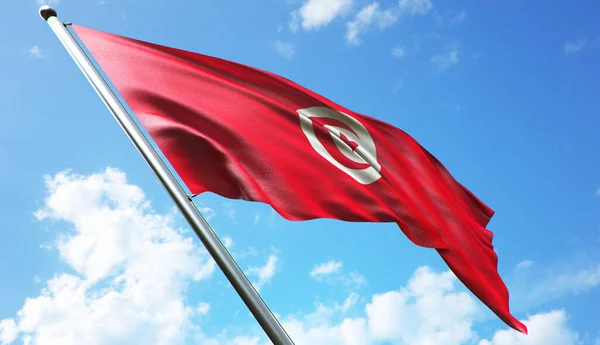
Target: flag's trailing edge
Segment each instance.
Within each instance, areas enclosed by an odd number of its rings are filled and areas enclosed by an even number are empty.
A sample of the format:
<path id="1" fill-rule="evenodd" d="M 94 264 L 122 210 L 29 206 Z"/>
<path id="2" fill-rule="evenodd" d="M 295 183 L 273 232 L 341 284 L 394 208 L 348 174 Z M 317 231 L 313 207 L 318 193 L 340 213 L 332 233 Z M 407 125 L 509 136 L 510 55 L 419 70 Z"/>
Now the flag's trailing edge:
<path id="1" fill-rule="evenodd" d="M 365 222 L 396 222 L 409 239 L 417 245 L 436 249 L 457 277 L 484 303 L 509 326 L 526 334 L 527 328 L 510 314 L 508 290 L 497 272 L 497 258 L 492 245 L 492 233 L 485 228 L 494 212 L 453 178 L 440 162 L 406 133 L 384 122 L 349 110 L 287 79 L 271 73 L 225 60 L 149 43 L 73 25 L 75 31 L 192 193 L 197 194 L 209 191 L 228 198 L 257 201 L 269 204 L 282 216 L 290 220 L 325 218 Z"/>

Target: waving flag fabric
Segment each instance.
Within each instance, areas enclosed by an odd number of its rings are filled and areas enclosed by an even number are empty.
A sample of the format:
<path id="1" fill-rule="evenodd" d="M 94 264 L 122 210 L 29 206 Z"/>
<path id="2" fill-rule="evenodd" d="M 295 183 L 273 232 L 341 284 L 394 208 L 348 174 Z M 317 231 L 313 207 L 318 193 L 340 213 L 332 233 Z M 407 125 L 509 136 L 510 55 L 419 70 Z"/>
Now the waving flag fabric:
<path id="1" fill-rule="evenodd" d="M 508 290 L 497 272 L 497 258 L 492 245 L 492 233 L 485 228 L 493 214 L 492 210 L 454 179 L 440 162 L 406 133 L 384 122 L 349 110 L 284 78 L 265 71 L 220 59 L 101 32 L 79 26 L 72 27 L 190 190 L 196 194 L 209 191 L 228 198 L 258 201 L 269 204 L 287 220 L 302 220 L 325 218 L 365 222 L 395 222 L 411 241 L 419 246 L 435 248 L 458 278 L 484 303 L 506 323 L 521 332 L 526 332 L 526 327 L 510 314 Z"/>

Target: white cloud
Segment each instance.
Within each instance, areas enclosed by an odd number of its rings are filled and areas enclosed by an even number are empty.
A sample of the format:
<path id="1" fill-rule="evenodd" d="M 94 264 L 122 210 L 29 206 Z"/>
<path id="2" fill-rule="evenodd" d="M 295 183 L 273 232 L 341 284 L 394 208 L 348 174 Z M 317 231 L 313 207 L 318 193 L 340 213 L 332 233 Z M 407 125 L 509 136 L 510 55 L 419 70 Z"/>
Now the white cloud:
<path id="1" fill-rule="evenodd" d="M 42 58 L 43 56 L 43 54 L 39 46 L 35 45 L 28 49 L 29 54 L 34 57 L 38 58 Z"/>
<path id="2" fill-rule="evenodd" d="M 567 294 L 571 294 L 575 295 L 584 292 L 588 291 L 600 285 L 600 263 L 596 266 L 578 270 L 569 270 L 561 274 L 552 273 L 539 283 L 530 288 L 531 293 L 529 298 L 533 300 L 548 300 L 558 298 Z"/>
<path id="3" fill-rule="evenodd" d="M 467 13 L 465 10 L 463 10 L 458 13 L 450 18 L 450 24 L 457 25 L 461 23 L 466 19 Z"/>
<path id="4" fill-rule="evenodd" d="M 351 309 L 351 308 L 357 304 L 359 297 L 359 295 L 355 293 L 351 293 L 349 297 L 345 300 L 344 301 L 340 309 L 341 309 L 341 312 L 344 313 Z"/>
<path id="5" fill-rule="evenodd" d="M 392 56 L 396 58 L 402 58 L 405 54 L 405 48 L 402 46 L 395 46 L 392 50 Z"/>
<path id="6" fill-rule="evenodd" d="M 256 213 L 254 219 L 254 225 L 258 225 L 258 224 L 260 220 L 260 214 L 258 213 Z"/>
<path id="7" fill-rule="evenodd" d="M 247 249 L 235 254 L 235 256 L 240 258 L 241 259 L 245 259 L 251 257 L 256 257 L 258 256 L 258 252 L 257 251 L 254 247 L 251 246 L 247 248 Z"/>
<path id="8" fill-rule="evenodd" d="M 524 322 L 528 328 L 529 334 L 525 335 L 511 330 L 501 330 L 496 332 L 491 340 L 481 340 L 478 345 L 545 345 L 549 344 L 556 345 L 577 345 L 581 344 L 578 334 L 568 326 L 566 314 L 563 310 L 559 310 L 534 315 Z"/>
<path id="9" fill-rule="evenodd" d="M 209 312 L 210 305 L 204 302 L 188 305 L 185 292 L 191 281 L 210 278 L 215 264 L 195 243 L 174 226 L 174 216 L 154 213 L 141 188 L 127 183 L 125 174 L 115 169 L 108 169 L 102 173 L 84 177 L 65 172 L 46 178 L 48 193 L 43 208 L 36 212 L 36 218 L 66 222 L 69 226 L 54 246 L 63 260 L 74 270 L 75 274 L 58 274 L 48 281 L 39 296 L 27 299 L 15 318 L 0 321 L 0 344 L 5 345 L 20 339 L 28 345 L 73 344 L 110 345 L 127 342 L 166 345 L 182 344 L 192 331 L 200 332 L 190 324 L 191 316 L 202 316 Z M 436 273 L 426 266 L 417 269 L 406 285 L 397 290 L 377 294 L 365 301 L 353 292 L 342 302 L 330 306 L 318 305 L 314 314 L 289 316 L 282 323 L 297 344 L 352 345 L 371 345 L 385 343 L 412 345 L 422 344 L 455 345 L 470 343 L 478 339 L 472 329 L 480 305 L 471 294 L 456 290 L 458 280 L 450 271 Z M 563 311 L 532 315 L 527 322 L 531 335 L 522 338 L 514 330 L 499 331 L 489 340 L 482 340 L 479 345 L 537 345 L 542 344 L 569 345 L 578 343 L 578 335 L 569 328 Z M 257 278 L 257 289 L 269 282 L 277 271 L 278 256 L 270 255 L 264 266 L 250 268 L 247 272 Z M 249 345 L 265 344 L 264 338 L 255 336 L 206 338 L 200 333 L 201 343 L 208 345 L 228 344 Z M 600 266 L 558 280 L 572 280 L 583 286 L 596 286 L 600 281 Z M 355 313 L 360 305 L 364 305 L 364 313 Z M 548 332 L 554 337 L 545 338 Z M 353 317 L 346 316 L 351 310 Z"/>
<path id="10" fill-rule="evenodd" d="M 229 220 L 235 223 L 236 223 L 236 210 L 235 210 L 230 202 L 225 202 L 227 203 L 223 203 L 223 211 L 226 215 Z"/>
<path id="11" fill-rule="evenodd" d="M 400 9 L 403 14 L 416 15 L 421 15 L 425 14 L 431 10 L 432 4 L 430 0 L 400 0 L 399 5 Z"/>
<path id="12" fill-rule="evenodd" d="M 198 315 L 207 315 L 210 309 L 210 304 L 205 302 L 201 302 L 196 306 L 195 310 Z"/>
<path id="13" fill-rule="evenodd" d="M 38 220 L 49 219 L 66 223 L 70 226 L 60 235 L 55 247 L 63 260 L 75 273 L 61 273 L 48 280 L 39 296 L 27 299 L 14 320 L 24 343 L 32 345 L 58 344 L 65 345 L 75 344 L 106 345 L 135 341 L 140 343 L 169 344 L 182 344 L 191 328 L 189 320 L 192 308 L 186 305 L 185 291 L 190 282 L 208 279 L 214 270 L 214 262 L 195 243 L 192 238 L 185 237 L 182 230 L 175 228 L 173 216 L 155 213 L 139 187 L 127 183 L 125 174 L 116 169 L 107 169 L 102 173 L 85 176 L 64 172 L 44 177 L 48 192 L 43 208 L 34 213 Z M 11 334 L 3 330 L 3 337 Z"/>
<path id="14" fill-rule="evenodd" d="M 224 246 L 228 249 L 230 249 L 234 244 L 233 239 L 231 237 L 225 236 L 222 240 Z"/>
<path id="15" fill-rule="evenodd" d="M 293 11 L 291 14 L 291 18 L 288 24 L 289 29 L 293 32 L 297 32 L 300 26 L 300 17 L 298 11 Z"/>
<path id="16" fill-rule="evenodd" d="M 356 306 L 360 298 L 360 296 L 356 293 L 352 292 L 342 303 L 335 302 L 328 306 L 322 303 L 317 303 L 316 306 L 315 311 L 302 317 L 302 322 L 304 326 L 309 328 L 330 325 L 333 319 L 337 318 L 337 316 L 346 313 Z M 291 316 L 287 318 L 290 320 L 295 319 L 295 317 Z"/>
<path id="17" fill-rule="evenodd" d="M 396 93 L 401 89 L 403 88 L 404 84 L 405 83 L 401 80 L 399 81 L 398 81 L 392 90 L 392 93 Z"/>
<path id="18" fill-rule="evenodd" d="M 36 3 L 39 5 L 56 5 L 60 4 L 60 0 L 36 0 Z"/>
<path id="19" fill-rule="evenodd" d="M 232 342 L 233 344 L 234 345 L 258 345 L 260 340 L 260 338 L 256 337 L 247 337 L 237 336 L 239 337 L 235 337 Z"/>
<path id="20" fill-rule="evenodd" d="M 544 264 L 537 262 L 526 268 L 519 269 L 515 269 L 514 276 L 509 287 L 511 294 L 511 300 L 518 309 L 514 310 L 528 310 L 534 307 L 568 296 L 577 296 L 600 287 L 600 265 L 594 256 L 590 256 L 583 254 L 577 254 L 577 257 Z"/>
<path id="21" fill-rule="evenodd" d="M 292 316 L 283 321 L 284 326 L 294 341 L 299 344 L 353 345 L 368 345 L 386 343 L 409 345 L 434 344 L 439 345 L 457 345 L 464 344 L 475 339 L 472 324 L 478 311 L 477 303 L 471 295 L 465 292 L 459 292 L 455 290 L 456 277 L 449 271 L 437 274 L 426 267 L 420 267 L 406 285 L 398 290 L 391 291 L 373 296 L 370 302 L 366 304 L 363 315 L 356 317 L 343 317 L 359 300 L 358 294 L 351 294 L 343 303 L 328 307 L 318 304 L 316 312 L 302 317 Z M 342 315 L 341 322 L 331 322 Z"/>
<path id="22" fill-rule="evenodd" d="M 298 10 L 292 12 L 291 16 L 290 27 L 291 31 L 296 31 L 299 25 L 300 24 L 304 30 L 315 30 L 327 25 L 337 17 L 346 13 L 352 8 L 353 2 L 352 0 L 306 0 Z"/>
<path id="23" fill-rule="evenodd" d="M 426 344 L 447 345 L 458 345 L 472 339 L 474 334 L 471 328 L 478 309 L 477 304 L 470 294 L 455 291 L 456 276 L 449 271 L 439 274 L 432 272 L 428 267 L 420 267 L 415 273 L 406 286 L 399 291 L 394 291 L 374 296 L 372 302 L 367 306 L 366 310 L 369 317 L 369 328 L 374 338 L 383 341 L 390 341 L 400 339 L 408 345 Z"/>
<path id="24" fill-rule="evenodd" d="M 284 326 L 296 344 L 312 344 L 335 345 L 365 345 L 372 344 L 366 325 L 365 319 L 361 318 L 356 319 L 348 318 L 342 321 L 339 325 L 329 326 L 324 325 L 312 327 L 307 327 L 302 321 L 293 319 L 284 323 Z"/>
<path id="25" fill-rule="evenodd" d="M 519 270 L 528 268 L 532 266 L 533 264 L 533 262 L 529 260 L 525 260 L 520 262 L 516 265 L 516 269 Z"/>
<path id="26" fill-rule="evenodd" d="M 15 320 L 11 319 L 8 319 L 0 321 L 0 344 L 4 345 L 5 344 L 11 344 L 18 337 L 19 331 Z"/>
<path id="27" fill-rule="evenodd" d="M 264 265 L 259 267 L 250 267 L 247 274 L 251 276 L 255 276 L 259 279 L 257 281 L 253 282 L 253 284 L 256 290 L 260 290 L 264 285 L 270 282 L 275 275 L 277 271 L 277 266 L 278 258 L 275 254 L 271 254 Z"/>
<path id="28" fill-rule="evenodd" d="M 397 16 L 392 9 L 382 10 L 379 3 L 375 2 L 360 10 L 355 16 L 353 20 L 347 23 L 347 27 L 346 38 L 348 42 L 353 45 L 359 45 L 361 42 L 360 35 L 365 33 L 372 26 L 376 26 L 381 29 L 385 29 L 395 23 L 397 19 Z"/>
<path id="29" fill-rule="evenodd" d="M 445 52 L 434 55 L 431 59 L 431 63 L 437 67 L 438 71 L 442 71 L 452 67 L 459 63 L 459 52 L 457 48 L 450 48 Z"/>
<path id="30" fill-rule="evenodd" d="M 316 279 L 320 279 L 324 276 L 332 274 L 340 271 L 343 265 L 342 262 L 332 260 L 318 265 L 316 265 L 310 273 L 310 276 Z"/>
<path id="31" fill-rule="evenodd" d="M 368 285 L 367 280 L 365 277 L 357 272 L 352 272 L 346 276 L 341 276 L 341 281 L 347 286 L 356 289 L 363 287 L 367 285 Z"/>
<path id="32" fill-rule="evenodd" d="M 400 0 L 398 3 L 386 9 L 382 9 L 378 2 L 374 2 L 364 7 L 355 15 L 354 19 L 347 23 L 346 39 L 348 43 L 356 46 L 361 43 L 361 36 L 374 26 L 382 30 L 391 27 L 401 16 L 408 16 L 423 15 L 429 12 L 432 7 L 430 0 Z"/>
<path id="33" fill-rule="evenodd" d="M 569 55 L 580 51 L 586 46 L 587 42 L 584 38 L 581 38 L 575 41 L 566 42 L 563 46 L 563 48 L 565 55 Z"/>
<path id="34" fill-rule="evenodd" d="M 490 339 L 481 339 L 474 330 L 474 325 L 480 316 L 480 304 L 469 292 L 457 291 L 458 281 L 452 272 L 448 271 L 437 273 L 425 266 L 417 269 L 406 285 L 398 289 L 374 295 L 365 301 L 357 293 L 351 293 L 342 303 L 323 304 L 318 302 L 314 311 L 308 314 L 290 315 L 281 319 L 284 327 L 296 344 L 353 345 L 399 344 L 406 345 L 463 345 L 467 344 L 490 345 L 581 345 L 580 337 L 570 326 L 564 310 L 554 311 L 532 315 L 524 322 L 528 327 L 530 335 L 523 335 L 511 329 L 502 329 L 494 333 Z M 270 344 L 263 336 L 250 336 L 203 343 L 208 344 Z M 364 307 L 363 312 L 356 312 L 362 302 Z"/>
<path id="35" fill-rule="evenodd" d="M 293 44 L 281 42 L 282 41 L 276 41 L 273 46 L 276 52 L 283 57 L 289 59 L 294 56 L 295 52 L 295 47 Z"/>
<path id="36" fill-rule="evenodd" d="M 271 209 L 269 213 L 268 220 L 268 226 L 271 228 L 275 228 L 280 227 L 280 223 L 279 221 L 283 219 L 277 212 L 272 209 Z"/>
<path id="37" fill-rule="evenodd" d="M 209 221 L 213 219 L 216 215 L 215 211 L 209 207 L 202 205 L 198 206 L 197 205 L 198 210 L 207 221 Z M 178 212 L 177 209 L 176 212 Z"/>
<path id="38" fill-rule="evenodd" d="M 344 275 L 341 271 L 343 267 L 343 263 L 339 261 L 332 260 L 316 265 L 311 271 L 309 275 L 314 279 L 320 281 L 324 281 L 329 284 L 335 285 L 336 284 L 341 284 L 350 289 L 358 289 L 367 285 L 367 281 L 365 277 L 357 272 L 354 271 Z"/>

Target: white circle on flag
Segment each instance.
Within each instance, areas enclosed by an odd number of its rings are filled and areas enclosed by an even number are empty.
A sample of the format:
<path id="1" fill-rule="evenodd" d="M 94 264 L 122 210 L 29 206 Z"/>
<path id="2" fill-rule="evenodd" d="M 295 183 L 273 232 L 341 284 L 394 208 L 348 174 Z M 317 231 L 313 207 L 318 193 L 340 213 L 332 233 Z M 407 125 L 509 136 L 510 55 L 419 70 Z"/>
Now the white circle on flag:
<path id="1" fill-rule="evenodd" d="M 330 108 L 317 106 L 298 110 L 297 111 L 300 116 L 300 124 L 303 131 L 311 145 L 320 155 L 336 167 L 350 176 L 358 182 L 362 184 L 370 184 L 381 178 L 381 167 L 377 160 L 375 143 L 365 126 L 355 118 L 345 113 Z M 323 126 L 330 134 L 338 150 L 349 159 L 357 163 L 370 165 L 362 169 L 356 169 L 347 167 L 334 158 L 317 138 L 315 134 L 312 118 L 327 118 L 334 119 L 343 123 L 353 131 L 344 128 L 328 125 Z M 347 142 L 354 143 L 351 147 Z M 341 139 L 345 137 L 346 140 Z"/>

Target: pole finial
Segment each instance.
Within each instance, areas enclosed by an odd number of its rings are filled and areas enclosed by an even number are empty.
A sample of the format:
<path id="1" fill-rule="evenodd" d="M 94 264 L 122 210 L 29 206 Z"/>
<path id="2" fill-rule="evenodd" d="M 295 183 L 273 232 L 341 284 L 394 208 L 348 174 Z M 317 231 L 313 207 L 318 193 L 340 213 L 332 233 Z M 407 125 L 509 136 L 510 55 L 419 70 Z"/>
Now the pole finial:
<path id="1" fill-rule="evenodd" d="M 57 13 L 55 9 L 50 6 L 46 5 L 44 5 L 40 7 L 39 12 L 41 17 L 46 21 L 51 17 L 57 17 Z"/>

